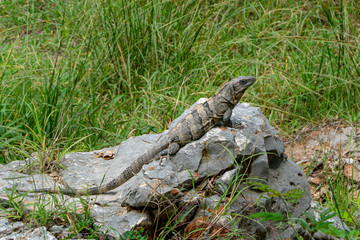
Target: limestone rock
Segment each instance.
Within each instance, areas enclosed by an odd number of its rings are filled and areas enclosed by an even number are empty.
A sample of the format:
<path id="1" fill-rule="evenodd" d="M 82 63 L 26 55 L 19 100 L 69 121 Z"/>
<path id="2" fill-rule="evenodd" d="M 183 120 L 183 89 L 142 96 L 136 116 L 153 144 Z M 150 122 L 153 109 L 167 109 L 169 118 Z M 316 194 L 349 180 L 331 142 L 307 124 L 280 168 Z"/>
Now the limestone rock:
<path id="1" fill-rule="evenodd" d="M 45 227 L 39 227 L 41 228 L 31 229 L 25 232 L 15 232 L 17 231 L 12 232 L 9 234 L 0 238 L 0 240 L 5 240 L 22 239 L 41 240 L 45 239 L 50 240 L 56 240 L 56 239 L 51 233 L 47 231 Z"/>
<path id="2" fill-rule="evenodd" d="M 232 127 L 221 126 L 211 129 L 201 138 L 182 147 L 176 155 L 157 159 L 143 166 L 141 171 L 123 185 L 107 193 L 96 196 L 83 196 L 88 200 L 91 207 L 91 215 L 101 226 L 101 231 L 108 232 L 108 238 L 119 238 L 133 229 L 143 228 L 151 232 L 154 219 L 150 218 L 158 213 L 159 224 L 169 222 L 168 216 L 176 216 L 176 221 L 184 225 L 184 232 L 190 237 L 198 227 L 206 229 L 194 237 L 201 239 L 236 232 L 242 237 L 257 237 L 257 239 L 272 239 L 275 228 L 277 236 L 290 237 L 302 231 L 301 227 L 290 228 L 287 222 L 278 228 L 278 222 L 268 221 L 261 223 L 258 218 L 250 219 L 251 214 L 263 212 L 278 213 L 288 219 L 301 218 L 305 212 L 311 212 L 310 188 L 304 172 L 286 156 L 283 143 L 260 109 L 253 107 L 249 104 L 243 103 L 236 106 L 231 117 Z M 166 131 L 161 134 L 149 134 L 131 138 L 119 145 L 97 151 L 68 154 L 60 160 L 64 167 L 59 174 L 66 183 L 74 188 L 79 189 L 105 184 L 117 176 L 144 152 L 159 142 L 166 135 Z M 0 168 L 0 204 L 6 205 L 7 196 L 5 190 L 13 188 L 29 189 L 62 186 L 49 176 L 40 174 L 29 176 L 17 171 L 27 166 L 19 161 Z M 29 202 L 40 201 L 49 201 L 49 194 L 27 194 L 25 200 Z M 56 195 L 58 202 L 63 200 L 66 205 L 77 203 L 78 199 L 67 196 Z M 292 191 L 299 191 L 304 195 L 294 202 L 286 194 Z M 201 99 L 172 123 L 170 130 L 193 108 L 205 99 Z M 43 228 L 32 232 L 34 238 L 39 233 L 47 234 Z M 305 231 L 302 236 L 307 236 Z"/>
<path id="3" fill-rule="evenodd" d="M 14 232 L 19 233 L 17 232 L 21 232 L 27 229 L 27 227 L 21 222 L 11 222 L 6 218 L 0 218 L 0 239 Z M 1 215 L 3 215 L 2 213 Z"/>
<path id="4" fill-rule="evenodd" d="M 100 230 L 104 232 L 108 232 L 108 234 L 116 239 L 118 239 L 126 234 L 126 232 L 130 231 L 136 227 L 140 226 L 145 229 L 149 229 L 152 224 L 151 220 L 147 214 L 140 212 L 136 211 L 132 211 L 128 212 L 125 208 L 121 207 L 119 203 L 111 203 L 105 206 L 94 205 L 94 207 L 92 210 L 92 215 L 95 219 L 101 226 Z"/>

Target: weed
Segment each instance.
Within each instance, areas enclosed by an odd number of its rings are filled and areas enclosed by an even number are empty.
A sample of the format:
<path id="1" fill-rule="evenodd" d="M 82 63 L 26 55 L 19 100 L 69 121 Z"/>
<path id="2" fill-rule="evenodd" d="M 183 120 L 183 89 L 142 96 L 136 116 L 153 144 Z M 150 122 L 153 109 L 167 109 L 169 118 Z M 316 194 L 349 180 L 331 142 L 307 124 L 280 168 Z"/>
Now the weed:
<path id="1" fill-rule="evenodd" d="M 120 236 L 121 240 L 131 239 L 142 240 L 146 240 L 147 238 L 147 237 L 143 235 L 144 231 L 144 229 L 143 228 L 139 228 L 141 229 L 126 232 L 123 237 L 121 237 Z"/>

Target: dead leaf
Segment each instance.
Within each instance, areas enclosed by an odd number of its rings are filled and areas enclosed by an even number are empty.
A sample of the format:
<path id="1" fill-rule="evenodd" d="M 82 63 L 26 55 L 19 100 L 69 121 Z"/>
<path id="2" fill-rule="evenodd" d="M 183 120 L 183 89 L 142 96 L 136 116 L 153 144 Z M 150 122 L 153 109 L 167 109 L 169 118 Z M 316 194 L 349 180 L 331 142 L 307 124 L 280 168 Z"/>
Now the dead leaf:
<path id="1" fill-rule="evenodd" d="M 179 194 L 180 192 L 177 188 L 173 188 L 171 191 L 171 195 L 175 196 Z"/>
<path id="2" fill-rule="evenodd" d="M 314 184 L 319 185 L 322 183 L 322 178 L 321 178 L 317 176 L 315 177 L 309 177 L 309 179 L 308 179 L 310 183 Z"/>
<path id="3" fill-rule="evenodd" d="M 208 220 L 206 216 L 202 216 L 195 219 L 195 220 L 188 224 L 186 228 L 185 227 L 185 232 L 187 236 L 186 240 L 187 239 L 198 239 L 202 237 L 200 236 L 203 236 L 208 228 L 209 225 Z"/>
<path id="4" fill-rule="evenodd" d="M 346 164 L 344 167 L 344 172 L 345 176 L 356 181 L 360 181 L 359 171 L 354 165 Z"/>
<path id="5" fill-rule="evenodd" d="M 96 153 L 95 157 L 97 158 L 100 157 L 106 160 L 109 160 L 114 158 L 115 156 L 114 151 L 112 150 L 106 150 L 108 151 Z"/>

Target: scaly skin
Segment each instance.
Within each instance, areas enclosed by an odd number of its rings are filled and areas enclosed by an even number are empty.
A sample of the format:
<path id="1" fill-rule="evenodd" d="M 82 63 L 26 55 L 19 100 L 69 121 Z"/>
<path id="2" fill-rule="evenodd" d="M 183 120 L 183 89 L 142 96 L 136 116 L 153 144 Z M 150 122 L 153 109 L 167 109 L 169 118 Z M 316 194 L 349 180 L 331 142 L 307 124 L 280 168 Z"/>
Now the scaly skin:
<path id="1" fill-rule="evenodd" d="M 187 115 L 171 130 L 169 132 L 163 141 L 148 150 L 138 158 L 117 177 L 101 187 L 94 187 L 83 190 L 76 190 L 68 186 L 66 189 L 49 189 L 51 188 L 38 189 L 31 191 L 22 191 L 25 192 L 36 192 L 63 193 L 69 195 L 91 195 L 104 193 L 114 189 L 120 186 L 126 182 L 141 170 L 142 166 L 149 163 L 162 151 L 168 149 L 168 153 L 172 155 L 176 153 L 179 149 L 179 148 L 192 141 L 199 139 L 207 132 L 222 120 L 226 124 L 230 122 L 232 110 L 237 104 L 248 87 L 252 85 L 255 81 L 255 77 L 250 77 L 240 76 L 225 84 L 219 91 L 206 101 L 196 107 Z"/>

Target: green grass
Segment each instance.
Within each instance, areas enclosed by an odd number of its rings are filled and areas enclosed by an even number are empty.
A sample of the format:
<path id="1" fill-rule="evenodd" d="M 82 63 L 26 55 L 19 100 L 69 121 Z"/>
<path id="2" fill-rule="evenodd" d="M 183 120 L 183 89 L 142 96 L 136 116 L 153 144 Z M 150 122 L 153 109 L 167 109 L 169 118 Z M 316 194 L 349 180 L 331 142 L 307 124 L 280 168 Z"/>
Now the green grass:
<path id="1" fill-rule="evenodd" d="M 60 148 L 69 141 L 86 137 L 76 148 L 81 149 L 93 149 L 118 143 L 132 135 L 161 131 L 187 107 L 201 97 L 209 97 L 223 83 L 238 75 L 255 75 L 259 82 L 248 91 L 243 100 L 261 107 L 271 121 L 286 133 L 290 133 L 306 123 L 317 123 L 329 118 L 343 118 L 351 122 L 358 121 L 360 116 L 355 107 L 359 101 L 359 34 L 357 28 L 359 12 L 355 1 L 341 3 L 305 1 L 294 4 L 283 1 L 220 1 L 213 3 L 198 1 L 130 1 L 101 1 L 89 0 L 80 2 L 72 1 L 6 1 L 1 5 L 0 34 L 0 78 L 1 82 L 0 109 L 0 128 L 3 156 L 3 162 L 8 149 L 4 143 L 21 144 L 24 140 L 37 141 L 34 132 L 43 136 L 47 145 L 57 144 Z"/>
<path id="2" fill-rule="evenodd" d="M 243 100 L 261 108 L 271 122 L 285 134 L 291 134 L 304 125 L 322 123 L 328 119 L 339 118 L 351 123 L 359 122 L 360 116 L 357 106 L 360 101 L 360 58 L 359 43 L 360 4 L 356 0 L 340 1 L 291 1 L 277 0 L 233 1 L 229 0 L 213 1 L 146 1 L 86 0 L 82 1 L 58 0 L 46 1 L 26 0 L 3 0 L 0 6 L 0 162 L 4 163 L 25 157 L 34 152 L 60 150 L 60 155 L 66 151 L 90 150 L 116 145 L 130 136 L 166 130 L 168 124 L 200 97 L 209 97 L 225 82 L 239 75 L 255 75 L 258 83 L 248 90 Z"/>
<path id="3" fill-rule="evenodd" d="M 34 228 L 35 227 L 44 226 L 48 229 L 55 225 L 63 225 L 70 226 L 66 233 L 71 237 L 76 237 L 81 238 L 81 236 L 91 238 L 103 239 L 101 237 L 102 233 L 98 231 L 99 227 L 98 225 L 90 215 L 90 209 L 88 203 L 82 199 L 69 203 L 65 198 L 59 198 L 54 195 L 47 199 L 41 197 L 33 200 L 27 201 L 25 198 L 27 194 L 20 194 L 13 190 L 5 192 L 8 200 L 0 204 L 0 210 L 3 212 L 2 217 L 6 217 L 11 221 L 23 221 L 30 227 Z M 63 239 L 65 237 L 60 235 Z"/>

